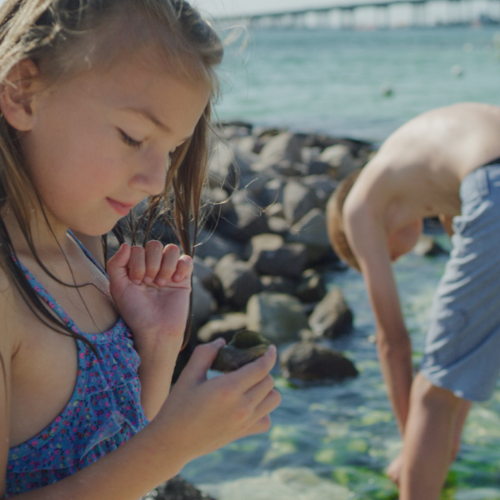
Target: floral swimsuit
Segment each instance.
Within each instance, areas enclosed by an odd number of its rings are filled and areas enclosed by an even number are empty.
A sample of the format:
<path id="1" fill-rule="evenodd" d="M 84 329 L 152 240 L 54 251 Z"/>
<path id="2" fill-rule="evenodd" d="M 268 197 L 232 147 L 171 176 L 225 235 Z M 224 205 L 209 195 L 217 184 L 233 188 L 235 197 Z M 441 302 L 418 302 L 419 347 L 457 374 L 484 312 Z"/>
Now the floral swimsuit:
<path id="1" fill-rule="evenodd" d="M 81 331 L 47 291 L 19 261 L 15 259 L 33 288 L 54 312 L 74 331 L 92 343 L 98 355 L 82 340 L 77 339 L 78 355 L 78 376 L 72 397 L 58 417 L 36 436 L 17 446 L 10 449 L 6 477 L 6 497 L 18 494 L 54 483 L 76 472 L 117 448 L 140 430 L 148 423 L 140 402 L 141 387 L 137 372 L 140 360 L 134 348 L 130 330 L 121 318 L 110 330 L 100 334 L 88 334 Z M 80 242 L 75 238 L 86 255 L 104 272 Z"/>

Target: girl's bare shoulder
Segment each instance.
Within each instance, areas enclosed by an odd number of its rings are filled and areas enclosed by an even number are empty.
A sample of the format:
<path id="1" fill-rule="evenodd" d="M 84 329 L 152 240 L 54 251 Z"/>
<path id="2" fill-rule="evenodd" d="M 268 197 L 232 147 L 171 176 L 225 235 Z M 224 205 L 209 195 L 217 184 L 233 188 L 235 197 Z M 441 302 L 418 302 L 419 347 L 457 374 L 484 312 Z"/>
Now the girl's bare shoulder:
<path id="1" fill-rule="evenodd" d="M 10 355 L 12 356 L 16 351 L 21 341 L 20 335 L 23 317 L 26 313 L 26 306 L 19 292 L 8 277 L 4 269 L 0 268 L 0 349 L 3 356 Z"/>

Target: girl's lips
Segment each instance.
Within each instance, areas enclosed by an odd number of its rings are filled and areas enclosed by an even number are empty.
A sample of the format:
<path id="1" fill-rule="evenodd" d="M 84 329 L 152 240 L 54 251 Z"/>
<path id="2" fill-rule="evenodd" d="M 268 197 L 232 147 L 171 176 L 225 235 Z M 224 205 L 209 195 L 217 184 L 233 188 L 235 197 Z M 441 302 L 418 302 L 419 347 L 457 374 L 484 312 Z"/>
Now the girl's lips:
<path id="1" fill-rule="evenodd" d="M 128 215 L 130 211 L 130 210 L 135 206 L 130 204 L 125 204 L 109 198 L 106 198 L 108 202 L 112 207 L 119 215 L 124 216 Z"/>

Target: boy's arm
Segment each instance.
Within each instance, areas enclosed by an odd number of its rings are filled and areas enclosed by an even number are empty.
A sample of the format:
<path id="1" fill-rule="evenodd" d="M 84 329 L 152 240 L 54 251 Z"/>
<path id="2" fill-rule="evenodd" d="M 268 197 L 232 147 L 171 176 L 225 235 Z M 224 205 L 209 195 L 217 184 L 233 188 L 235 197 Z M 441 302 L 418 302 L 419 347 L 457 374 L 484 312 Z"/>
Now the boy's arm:
<path id="1" fill-rule="evenodd" d="M 440 216 L 439 214 L 439 219 L 443 227 L 443 228 L 450 238 L 452 237 L 454 233 L 452 224 L 453 220 L 453 216 L 445 215 L 441 214 Z"/>
<path id="2" fill-rule="evenodd" d="M 396 285 L 393 274 L 387 245 L 385 232 L 380 217 L 376 217 L 370 206 L 362 205 L 345 214 L 344 220 L 346 228 L 346 234 L 352 249 L 358 260 L 365 282 L 377 325 L 377 344 L 382 373 L 401 434 L 403 435 L 409 408 L 409 400 L 412 378 L 411 341 L 405 326 Z"/>

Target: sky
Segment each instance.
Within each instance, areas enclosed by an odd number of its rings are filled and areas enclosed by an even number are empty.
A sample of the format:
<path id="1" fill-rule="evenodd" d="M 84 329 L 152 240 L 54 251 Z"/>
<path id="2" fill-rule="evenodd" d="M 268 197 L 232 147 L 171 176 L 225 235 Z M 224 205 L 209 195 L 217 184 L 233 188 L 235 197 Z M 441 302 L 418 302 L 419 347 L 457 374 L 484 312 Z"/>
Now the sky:
<path id="1" fill-rule="evenodd" d="M 207 14 L 214 17 L 258 13 L 286 11 L 308 7 L 315 7 L 328 6 L 339 2 L 335 0 L 193 0 L 192 3 L 202 11 Z"/>

